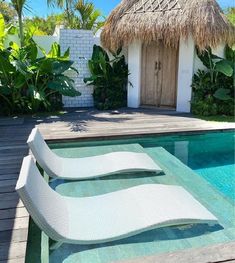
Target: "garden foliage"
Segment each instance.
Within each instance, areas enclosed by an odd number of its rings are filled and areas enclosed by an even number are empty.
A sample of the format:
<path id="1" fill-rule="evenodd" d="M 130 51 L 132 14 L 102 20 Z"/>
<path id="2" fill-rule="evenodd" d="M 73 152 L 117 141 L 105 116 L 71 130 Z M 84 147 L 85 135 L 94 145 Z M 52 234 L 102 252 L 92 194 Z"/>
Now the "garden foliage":
<path id="1" fill-rule="evenodd" d="M 213 54 L 210 48 L 207 49 L 202 52 L 197 51 L 199 57 L 203 64 L 207 68 L 204 70 L 200 70 L 194 75 L 192 85 L 193 91 L 192 108 L 192 112 L 197 115 L 206 116 L 214 115 L 219 114 L 230 115 L 234 115 L 234 102 L 235 80 L 235 48 L 227 46 L 225 48 L 225 58 L 219 57 Z"/>
<path id="2" fill-rule="evenodd" d="M 113 58 L 110 59 L 106 51 L 99 46 L 95 45 L 93 49 L 92 59 L 88 61 L 89 68 L 91 75 L 89 78 L 85 78 L 84 82 L 90 85 L 94 86 L 93 98 L 94 98 L 95 107 L 102 110 L 115 109 L 126 105 L 127 99 L 127 92 L 126 88 L 128 80 L 128 67 L 125 61 L 124 55 L 121 55 L 121 50 L 118 50 L 117 53 L 113 53 L 112 56 Z"/>
<path id="3" fill-rule="evenodd" d="M 62 23 L 65 27 L 65 28 L 76 29 L 92 30 L 95 32 L 100 29 L 101 29 L 104 24 L 104 18 L 99 10 L 95 8 L 95 6 L 92 1 L 80 0 L 47 0 L 48 5 L 56 6 L 60 8 L 60 9 L 64 9 L 64 19 Z"/>
<path id="4" fill-rule="evenodd" d="M 63 54 L 61 54 L 60 47 L 56 42 L 52 45 L 51 50 L 47 53 L 35 43 L 30 34 L 25 34 L 24 39 L 24 46 L 20 47 L 17 43 L 10 42 L 8 47 L 4 49 L 4 41 L 6 29 L 1 19 L 0 30 L 0 111 L 1 114 L 26 113 L 34 113 L 40 111 L 56 110 L 62 106 L 61 99 L 61 95 L 68 96 L 77 96 L 81 94 L 74 89 L 74 81 L 64 74 L 68 70 L 78 71 L 72 67 L 73 63 L 74 62 L 69 60 L 69 49 Z M 43 55 L 39 56 L 39 49 L 42 54 Z"/>

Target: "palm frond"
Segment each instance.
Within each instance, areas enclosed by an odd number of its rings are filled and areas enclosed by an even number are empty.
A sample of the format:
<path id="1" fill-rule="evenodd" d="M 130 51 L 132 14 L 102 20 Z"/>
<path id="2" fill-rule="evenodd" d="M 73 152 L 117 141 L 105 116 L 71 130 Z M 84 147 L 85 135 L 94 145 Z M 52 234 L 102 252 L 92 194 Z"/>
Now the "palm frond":
<path id="1" fill-rule="evenodd" d="M 63 6 L 67 6 L 71 8 L 74 3 L 74 0 L 47 0 L 47 4 L 48 6 L 57 7 L 61 8 L 61 9 L 65 7 Z"/>

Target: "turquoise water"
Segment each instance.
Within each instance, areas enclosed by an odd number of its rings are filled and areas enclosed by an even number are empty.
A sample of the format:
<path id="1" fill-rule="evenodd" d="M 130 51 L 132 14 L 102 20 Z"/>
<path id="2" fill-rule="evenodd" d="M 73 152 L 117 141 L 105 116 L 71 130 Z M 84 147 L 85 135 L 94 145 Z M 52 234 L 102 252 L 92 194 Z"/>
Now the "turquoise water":
<path id="1" fill-rule="evenodd" d="M 205 224 L 192 225 L 181 227 L 166 227 L 145 232 L 141 234 L 118 241 L 95 245 L 74 245 L 64 244 L 58 249 L 50 253 L 50 263 L 107 263 L 131 259 L 150 255 L 200 247 L 220 243 L 235 241 L 235 220 L 234 191 L 235 187 L 234 180 L 234 133 L 229 132 L 211 133 L 197 135 L 149 137 L 135 138 L 101 141 L 87 141 L 72 143 L 54 144 L 50 146 L 57 154 L 66 157 L 86 157 L 116 151 L 122 151 L 147 152 L 165 173 L 161 175 L 143 173 L 136 175 L 131 174 L 114 175 L 98 179 L 74 182 L 68 182 L 61 180 L 54 181 L 51 186 L 62 195 L 78 197 L 98 195 L 142 184 L 154 183 L 159 184 L 181 185 L 219 219 L 219 224 L 212 226 Z M 29 240 L 27 252 L 27 263 L 40 263 L 40 250 L 47 251 L 47 243 L 43 242 L 40 246 L 40 231 L 31 221 L 31 227 L 29 233 Z"/>
<path id="2" fill-rule="evenodd" d="M 130 143 L 138 143 L 146 150 L 151 148 L 162 147 L 175 156 L 185 164 L 195 171 L 196 173 L 204 178 L 223 194 L 229 198 L 235 200 L 235 157 L 234 153 L 235 145 L 235 136 L 234 132 L 221 132 L 217 133 L 208 133 L 196 135 L 176 136 L 166 136 L 158 137 L 140 138 L 119 140 L 103 141 L 83 142 L 64 144 L 54 145 L 51 147 L 56 148 L 60 147 L 71 148 L 67 151 L 74 153 L 78 147 L 87 147 L 105 145 L 120 145 Z M 56 151 L 59 153 L 62 151 L 58 150 Z"/>
<path id="3" fill-rule="evenodd" d="M 151 142 L 144 142 L 141 144 L 144 148 L 160 146 L 164 147 L 167 150 L 174 155 L 184 163 L 209 182 L 226 196 L 234 200 L 235 198 L 235 167 L 234 142 L 235 136 L 233 132 L 222 133 L 210 133 L 201 135 L 168 137 L 158 140 L 157 138 Z"/>

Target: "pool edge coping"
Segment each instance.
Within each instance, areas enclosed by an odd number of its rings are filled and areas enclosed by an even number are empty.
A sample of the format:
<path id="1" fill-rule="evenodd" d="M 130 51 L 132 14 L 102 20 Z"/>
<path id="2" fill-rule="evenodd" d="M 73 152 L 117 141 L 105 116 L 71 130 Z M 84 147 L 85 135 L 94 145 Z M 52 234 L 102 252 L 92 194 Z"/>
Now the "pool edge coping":
<path id="1" fill-rule="evenodd" d="M 190 135 L 194 135 L 212 132 L 210 133 L 225 132 L 235 132 L 235 128 L 208 128 L 208 129 L 185 131 L 179 131 L 159 132 L 146 132 L 140 133 L 136 132 L 136 133 L 123 134 L 119 134 L 101 135 L 97 134 L 85 136 L 76 136 L 72 138 L 71 137 L 67 138 L 62 138 L 54 139 L 48 138 L 50 139 L 45 139 L 46 142 L 50 144 L 51 143 L 71 143 L 81 141 L 87 141 L 94 140 L 94 139 L 99 141 L 106 140 L 113 140 L 133 138 L 144 137 L 162 136 L 177 135 L 183 135 L 185 136 Z"/>

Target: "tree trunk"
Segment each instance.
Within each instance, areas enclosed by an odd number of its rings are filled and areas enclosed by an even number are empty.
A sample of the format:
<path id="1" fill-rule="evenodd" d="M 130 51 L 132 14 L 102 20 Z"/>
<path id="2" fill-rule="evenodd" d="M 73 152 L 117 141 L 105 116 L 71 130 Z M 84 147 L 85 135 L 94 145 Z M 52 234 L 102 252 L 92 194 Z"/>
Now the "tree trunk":
<path id="1" fill-rule="evenodd" d="M 22 13 L 20 12 L 18 13 L 19 27 L 19 34 L 21 48 L 24 44 L 24 37 L 23 28 Z"/>
<path id="2" fill-rule="evenodd" d="M 66 14 L 69 26 L 70 28 L 71 26 L 71 17 L 69 5 L 68 0 L 64 1 L 66 2 Z"/>

